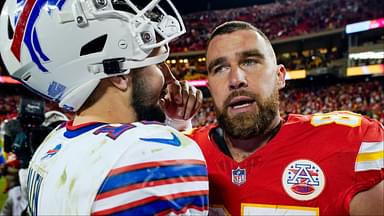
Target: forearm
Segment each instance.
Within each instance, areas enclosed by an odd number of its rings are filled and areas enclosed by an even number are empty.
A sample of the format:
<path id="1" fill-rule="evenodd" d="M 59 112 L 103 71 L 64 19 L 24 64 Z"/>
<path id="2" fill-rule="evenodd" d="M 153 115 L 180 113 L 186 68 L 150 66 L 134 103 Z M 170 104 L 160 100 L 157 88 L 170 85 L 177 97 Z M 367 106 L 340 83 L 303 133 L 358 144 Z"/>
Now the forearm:
<path id="1" fill-rule="evenodd" d="M 360 215 L 384 215 L 384 181 L 382 181 L 370 189 L 366 191 L 361 192 L 355 195 L 350 204 L 350 214 L 351 216 Z"/>

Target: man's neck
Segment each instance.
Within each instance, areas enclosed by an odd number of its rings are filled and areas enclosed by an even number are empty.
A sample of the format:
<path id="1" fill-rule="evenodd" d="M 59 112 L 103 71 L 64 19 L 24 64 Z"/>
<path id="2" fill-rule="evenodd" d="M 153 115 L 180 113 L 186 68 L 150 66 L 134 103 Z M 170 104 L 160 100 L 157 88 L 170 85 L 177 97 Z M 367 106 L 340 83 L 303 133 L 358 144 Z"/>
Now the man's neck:
<path id="1" fill-rule="evenodd" d="M 100 104 L 95 104 L 95 106 L 90 107 L 80 112 L 75 116 L 73 125 L 77 125 L 86 123 L 91 122 L 116 123 L 129 123 L 137 121 L 136 113 L 134 111 L 132 107 L 128 107 L 123 104 L 118 102 L 117 103 L 111 102 L 114 100 L 109 100 L 112 101 L 108 104 L 104 103 Z"/>
<path id="2" fill-rule="evenodd" d="M 276 135 L 280 128 L 281 124 L 281 120 L 279 116 L 276 116 L 276 117 L 272 122 L 269 127 L 264 133 L 257 136 L 252 137 L 248 139 L 238 139 L 228 136 L 225 132 L 224 135 L 225 142 L 231 154 L 232 158 L 238 162 L 240 162 L 247 158 L 250 155 L 259 149 L 266 144 Z"/>

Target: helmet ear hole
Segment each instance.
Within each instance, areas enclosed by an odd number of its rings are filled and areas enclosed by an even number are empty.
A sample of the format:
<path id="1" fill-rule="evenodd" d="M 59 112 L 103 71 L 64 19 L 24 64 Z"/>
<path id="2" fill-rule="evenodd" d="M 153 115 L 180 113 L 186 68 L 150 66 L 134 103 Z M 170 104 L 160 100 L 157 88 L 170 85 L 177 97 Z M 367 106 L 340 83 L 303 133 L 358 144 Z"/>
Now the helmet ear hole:
<path id="1" fill-rule="evenodd" d="M 31 75 L 28 71 L 27 73 L 23 75 L 21 79 L 25 82 L 27 82 L 31 77 Z"/>
<path id="2" fill-rule="evenodd" d="M 9 15 L 8 17 L 8 36 L 9 40 L 12 40 L 14 35 L 14 33 L 11 23 Z"/>
<path id="3" fill-rule="evenodd" d="M 95 53 L 100 52 L 103 50 L 107 40 L 107 34 L 105 34 L 89 42 L 82 47 L 80 52 L 80 56 L 83 56 Z"/>

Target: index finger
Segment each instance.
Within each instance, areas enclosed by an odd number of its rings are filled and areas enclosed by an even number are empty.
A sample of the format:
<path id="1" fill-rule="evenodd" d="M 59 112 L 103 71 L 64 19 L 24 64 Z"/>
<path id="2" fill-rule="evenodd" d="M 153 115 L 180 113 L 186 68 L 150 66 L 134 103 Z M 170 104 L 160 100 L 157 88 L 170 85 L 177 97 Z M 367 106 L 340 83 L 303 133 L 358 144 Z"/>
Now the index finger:
<path id="1" fill-rule="evenodd" d="M 167 85 L 175 82 L 176 81 L 177 81 L 173 74 L 172 73 L 168 65 L 164 62 L 160 64 L 159 63 L 159 68 L 160 68 L 163 74 L 165 80 L 165 84 Z"/>

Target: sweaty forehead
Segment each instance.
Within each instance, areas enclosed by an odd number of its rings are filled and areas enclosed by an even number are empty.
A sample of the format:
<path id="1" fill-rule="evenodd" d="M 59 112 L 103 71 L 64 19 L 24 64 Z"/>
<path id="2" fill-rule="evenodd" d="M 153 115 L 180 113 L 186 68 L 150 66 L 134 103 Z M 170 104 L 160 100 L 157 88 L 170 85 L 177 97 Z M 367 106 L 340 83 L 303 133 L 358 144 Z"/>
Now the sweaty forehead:
<path id="1" fill-rule="evenodd" d="M 218 58 L 230 58 L 238 56 L 238 54 L 248 50 L 256 50 L 266 56 L 270 57 L 274 55 L 272 48 L 261 35 L 256 32 L 252 30 L 239 30 L 234 32 L 217 36 L 210 41 L 207 51 L 207 63 L 214 60 Z"/>

